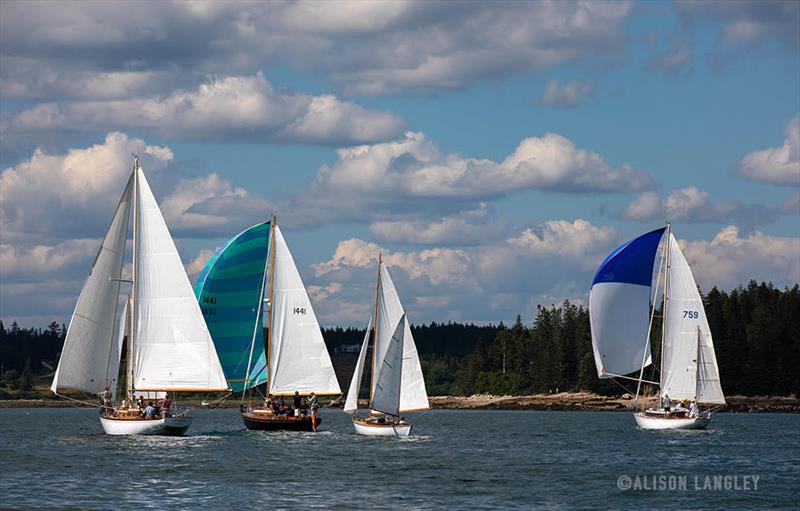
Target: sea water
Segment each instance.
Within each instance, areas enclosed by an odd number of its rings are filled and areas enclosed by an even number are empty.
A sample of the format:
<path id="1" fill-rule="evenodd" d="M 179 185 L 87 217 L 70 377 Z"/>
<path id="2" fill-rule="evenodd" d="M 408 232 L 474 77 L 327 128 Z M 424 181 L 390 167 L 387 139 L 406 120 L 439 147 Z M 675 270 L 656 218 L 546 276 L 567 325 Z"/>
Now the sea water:
<path id="1" fill-rule="evenodd" d="M 187 437 L 114 437 L 103 435 L 96 411 L 88 409 L 1 409 L 0 420 L 0 508 L 77 508 L 284 509 L 334 508 L 339 509 L 658 509 L 798 509 L 800 502 L 800 416 L 776 414 L 716 414 L 707 431 L 646 431 L 638 429 L 630 413 L 436 410 L 412 415 L 413 435 L 403 439 L 360 436 L 354 433 L 349 417 L 337 410 L 321 410 L 323 422 L 319 433 L 246 432 L 236 409 L 197 410 Z"/>

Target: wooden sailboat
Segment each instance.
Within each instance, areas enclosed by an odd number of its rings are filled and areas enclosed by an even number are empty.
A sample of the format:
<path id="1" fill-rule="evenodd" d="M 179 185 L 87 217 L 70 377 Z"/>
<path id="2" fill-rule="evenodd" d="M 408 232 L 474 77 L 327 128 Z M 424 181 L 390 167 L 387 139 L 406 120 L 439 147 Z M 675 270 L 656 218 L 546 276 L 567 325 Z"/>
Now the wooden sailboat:
<path id="1" fill-rule="evenodd" d="M 375 302 L 344 407 L 345 412 L 354 414 L 353 423 L 356 433 L 374 436 L 409 436 L 412 426 L 400 414 L 429 409 L 429 404 L 423 375 L 417 351 L 407 318 L 387 268 L 379 255 Z M 370 348 L 370 339 L 372 348 L 369 413 L 367 417 L 355 416 L 358 406 L 358 396 L 367 355 Z"/>
<path id="2" fill-rule="evenodd" d="M 590 293 L 590 319 L 595 360 L 599 377 L 629 379 L 637 382 L 637 406 L 643 384 L 660 385 L 659 406 L 642 408 L 634 414 L 637 424 L 644 429 L 704 429 L 712 417 L 709 409 L 700 409 L 701 405 L 719 405 L 725 403 L 720 381 L 711 333 L 697 286 L 690 268 L 669 226 L 663 228 L 655 230 L 625 243 L 606 258 L 595 275 Z M 661 344 L 661 361 L 658 381 L 644 379 L 645 368 L 651 364 L 650 333 L 655 316 L 658 294 L 663 281 L 663 318 Z M 652 276 L 656 260 L 660 261 L 655 280 Z M 638 371 L 638 376 L 625 376 Z"/>
<path id="3" fill-rule="evenodd" d="M 93 265 L 80 294 L 72 317 L 51 389 L 56 394 L 65 389 L 103 394 L 104 403 L 100 419 L 105 433 L 113 435 L 144 434 L 184 434 L 193 420 L 186 411 L 162 410 L 148 418 L 133 400 L 138 396 L 163 399 L 167 392 L 212 392 L 228 390 L 213 344 L 171 236 L 136 156 L 133 170 Z M 133 265 L 131 294 L 115 328 L 115 310 L 118 304 L 122 269 L 131 208 L 133 219 Z M 118 407 L 115 402 L 118 372 L 126 333 L 127 343 L 124 393 Z"/>
<path id="4" fill-rule="evenodd" d="M 296 398 L 300 400 L 308 396 L 337 395 L 341 392 L 320 328 L 304 285 L 275 217 L 270 221 L 251 227 L 231 239 L 211 258 L 198 279 L 196 294 L 205 315 L 230 386 L 242 393 L 241 417 L 247 429 L 315 431 L 321 420 L 311 410 L 295 407 L 285 413 L 267 403 L 273 399 Z M 253 390 L 265 383 L 267 395 L 263 404 L 253 405 Z M 262 326 L 265 316 L 268 329 L 265 341 Z M 265 314 L 262 306 L 265 301 L 269 305 Z"/>

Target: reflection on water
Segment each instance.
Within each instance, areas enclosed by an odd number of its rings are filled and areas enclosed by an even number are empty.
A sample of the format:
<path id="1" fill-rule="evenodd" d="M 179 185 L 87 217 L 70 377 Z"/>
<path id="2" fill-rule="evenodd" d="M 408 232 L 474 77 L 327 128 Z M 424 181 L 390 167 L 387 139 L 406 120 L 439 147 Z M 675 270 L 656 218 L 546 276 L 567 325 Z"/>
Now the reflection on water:
<path id="1" fill-rule="evenodd" d="M 427 509 L 499 508 L 542 509 L 593 508 L 650 508 L 654 507 L 719 509 L 792 507 L 799 500 L 800 460 L 797 441 L 800 417 L 795 415 L 749 415 L 717 414 L 708 431 L 642 431 L 626 413 L 493 411 L 435 411 L 413 417 L 413 436 L 402 438 L 357 436 L 347 415 L 334 410 L 322 410 L 324 421 L 320 433 L 245 431 L 236 410 L 196 410 L 194 423 L 187 437 L 112 437 L 103 434 L 95 411 L 82 409 L 0 410 L 3 507 L 159 508 L 337 508 L 348 509 L 381 506 Z M 625 492 L 616 487 L 619 475 L 656 475 L 662 473 L 691 475 L 758 474 L 762 476 L 757 493 Z"/>

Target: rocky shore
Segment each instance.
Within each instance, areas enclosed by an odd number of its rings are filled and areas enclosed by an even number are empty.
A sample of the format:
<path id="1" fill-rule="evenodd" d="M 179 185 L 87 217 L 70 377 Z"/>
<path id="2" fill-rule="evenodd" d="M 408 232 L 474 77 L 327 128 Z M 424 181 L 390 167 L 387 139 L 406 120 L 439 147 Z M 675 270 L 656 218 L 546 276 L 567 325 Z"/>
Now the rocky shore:
<path id="1" fill-rule="evenodd" d="M 477 395 L 467 396 L 431 396 L 429 399 L 432 409 L 477 409 L 522 410 L 591 411 L 632 411 L 634 407 L 634 398 L 628 394 L 618 397 L 612 397 L 583 392 L 571 393 L 564 392 L 555 394 L 541 394 L 518 396 Z M 800 399 L 793 396 L 726 396 L 727 404 L 718 411 L 737 413 L 758 413 L 762 412 L 781 413 L 800 413 Z M 0 408 L 64 407 L 81 406 L 73 401 L 64 401 L 57 399 L 15 399 L 13 400 L 0 400 Z M 213 407 L 234 408 L 239 406 L 239 399 L 229 399 L 213 403 Z M 343 398 L 328 402 L 329 407 L 343 407 Z M 189 401 L 181 400 L 181 404 L 197 407 L 201 406 L 200 401 Z M 368 403 L 363 399 L 360 405 L 364 409 Z"/>
<path id="2" fill-rule="evenodd" d="M 633 397 L 627 394 L 620 397 L 609 397 L 586 392 L 570 393 L 563 392 L 555 394 L 542 394 L 522 396 L 502 396 L 484 395 L 462 396 L 434 396 L 429 398 L 432 408 L 443 409 L 492 409 L 515 410 L 553 410 L 576 411 L 633 411 L 635 403 Z M 719 411 L 742 413 L 770 412 L 775 413 L 800 413 L 800 399 L 794 396 L 727 396 L 727 403 Z"/>

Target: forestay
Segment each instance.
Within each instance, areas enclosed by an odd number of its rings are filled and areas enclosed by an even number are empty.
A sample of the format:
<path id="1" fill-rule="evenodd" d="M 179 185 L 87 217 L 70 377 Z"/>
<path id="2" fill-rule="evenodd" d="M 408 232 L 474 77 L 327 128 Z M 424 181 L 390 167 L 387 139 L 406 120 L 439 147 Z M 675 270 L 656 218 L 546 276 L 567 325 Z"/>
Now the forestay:
<path id="1" fill-rule="evenodd" d="M 116 333 L 114 326 L 128 224 L 133 185 L 132 176 L 126 186 L 79 297 L 70 322 L 59 363 L 51 388 L 56 393 L 64 389 L 71 389 L 94 393 L 100 393 L 110 381 L 110 375 L 117 376 L 112 364 Z"/>
<path id="2" fill-rule="evenodd" d="M 318 394 L 337 394 L 341 393 L 319 325 L 299 273 L 279 227 L 274 226 L 274 264 L 272 278 L 272 311 L 269 360 L 269 392 L 276 395 L 285 395 L 292 394 L 296 391 L 302 394 L 314 392 Z"/>
<path id="3" fill-rule="evenodd" d="M 377 382 L 377 372 L 382 365 L 390 342 L 395 330 L 402 320 L 404 332 L 403 355 L 403 372 L 400 397 L 400 411 L 410 411 L 430 408 L 423 375 L 415 343 L 398 294 L 385 264 L 381 263 L 379 270 L 379 281 L 377 327 L 377 334 L 374 349 L 372 392 L 373 396 Z"/>
<path id="4" fill-rule="evenodd" d="M 370 317 L 355 369 L 351 381 L 343 411 L 347 413 L 352 413 L 356 411 L 358 407 L 358 396 L 361 385 L 370 336 L 373 325 L 374 309 Z"/>
<path id="5" fill-rule="evenodd" d="M 229 386 L 236 392 L 264 383 L 267 378 L 264 334 L 262 326 L 261 305 L 269 248 L 270 222 L 264 222 L 249 228 L 233 237 L 217 250 L 199 275 L 195 292 Z M 251 372 L 246 375 L 249 363 Z"/>
<path id="6" fill-rule="evenodd" d="M 610 378 L 616 375 L 624 375 L 637 371 L 651 363 L 651 356 L 648 335 L 651 305 L 651 292 L 654 263 L 665 228 L 660 228 L 628 241 L 618 248 L 605 259 L 594 276 L 589 298 L 590 325 L 596 369 L 600 378 Z"/>
<path id="7" fill-rule="evenodd" d="M 662 393 L 674 400 L 687 399 L 705 403 L 718 404 L 725 403 L 721 387 L 712 338 L 700 295 L 691 270 L 674 237 L 670 234 L 667 305 L 666 309 L 662 383 Z"/>
<path id="8" fill-rule="evenodd" d="M 134 388 L 138 390 L 201 391 L 227 391 L 227 385 L 209 333 L 180 258 L 161 213 L 143 172 L 137 168 L 137 190 L 135 262 L 134 336 Z"/>
<path id="9" fill-rule="evenodd" d="M 401 385 L 404 359 L 403 355 L 405 331 L 405 316 L 403 316 L 392 335 L 377 376 L 375 390 L 372 401 L 372 409 L 389 415 L 398 416 L 400 412 L 400 405 Z"/>

